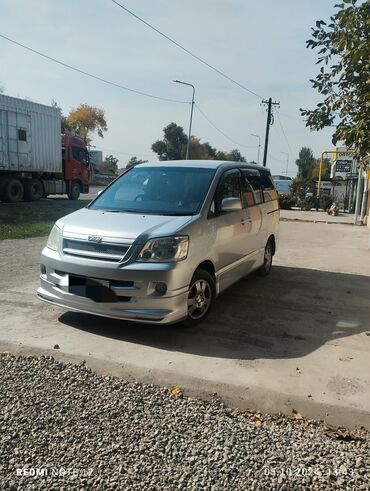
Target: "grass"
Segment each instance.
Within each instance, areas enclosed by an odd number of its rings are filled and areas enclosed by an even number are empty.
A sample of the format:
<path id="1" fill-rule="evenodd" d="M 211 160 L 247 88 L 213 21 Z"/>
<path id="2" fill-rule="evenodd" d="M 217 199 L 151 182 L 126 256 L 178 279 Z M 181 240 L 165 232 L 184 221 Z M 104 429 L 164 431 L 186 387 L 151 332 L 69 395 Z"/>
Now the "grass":
<path id="1" fill-rule="evenodd" d="M 23 202 L 11 204 L 5 203 L 0 203 L 0 240 L 9 239 L 16 239 L 48 235 L 55 221 L 60 218 L 87 205 L 90 200 L 82 199 L 75 201 L 71 201 L 64 198 L 50 198 L 34 202 Z"/>

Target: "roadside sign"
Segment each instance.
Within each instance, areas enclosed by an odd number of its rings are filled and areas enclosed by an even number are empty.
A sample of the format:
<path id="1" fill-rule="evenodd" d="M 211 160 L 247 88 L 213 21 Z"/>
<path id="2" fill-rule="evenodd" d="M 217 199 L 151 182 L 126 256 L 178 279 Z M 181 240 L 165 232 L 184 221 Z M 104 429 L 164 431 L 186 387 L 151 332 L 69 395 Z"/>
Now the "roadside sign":
<path id="1" fill-rule="evenodd" d="M 334 159 L 334 163 L 332 167 L 332 175 L 331 177 L 339 179 L 345 179 L 349 177 L 347 176 L 353 172 L 353 168 L 354 162 L 353 153 L 349 152 L 344 148 L 336 148 L 337 152 Z"/>

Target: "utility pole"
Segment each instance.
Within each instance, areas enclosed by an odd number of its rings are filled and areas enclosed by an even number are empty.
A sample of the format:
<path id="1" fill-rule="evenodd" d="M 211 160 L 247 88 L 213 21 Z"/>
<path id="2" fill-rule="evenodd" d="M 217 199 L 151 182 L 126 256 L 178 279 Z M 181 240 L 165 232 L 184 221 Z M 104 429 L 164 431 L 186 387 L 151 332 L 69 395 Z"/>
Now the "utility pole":
<path id="1" fill-rule="evenodd" d="M 272 107 L 275 106 L 280 106 L 280 102 L 272 102 L 272 98 L 271 97 L 267 100 L 269 101 L 263 100 L 262 103 L 263 104 L 268 106 L 267 113 L 266 131 L 265 136 L 264 154 L 263 157 L 263 166 L 266 167 L 267 158 L 267 154 L 269 139 L 269 135 L 270 127 L 273 123 Z"/>
<path id="2" fill-rule="evenodd" d="M 185 160 L 189 160 L 190 143 L 191 137 L 191 133 L 193 114 L 194 102 L 195 92 L 195 88 L 192 84 L 178 80 L 172 80 L 177 83 L 178 83 L 192 87 L 193 92 L 192 93 L 191 109 L 190 118 L 189 130 L 187 146 L 186 151 L 186 155 Z"/>

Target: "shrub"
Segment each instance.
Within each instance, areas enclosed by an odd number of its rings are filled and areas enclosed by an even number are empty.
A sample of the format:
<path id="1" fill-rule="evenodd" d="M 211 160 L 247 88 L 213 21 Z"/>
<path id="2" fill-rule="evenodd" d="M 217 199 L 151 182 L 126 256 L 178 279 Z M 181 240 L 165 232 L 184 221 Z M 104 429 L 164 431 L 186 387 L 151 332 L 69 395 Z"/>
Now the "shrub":
<path id="1" fill-rule="evenodd" d="M 305 197 L 301 202 L 300 204 L 301 210 L 308 211 L 315 207 L 315 198 L 313 197 Z"/>
<path id="2" fill-rule="evenodd" d="M 319 199 L 319 205 L 321 209 L 326 210 L 330 207 L 333 202 L 333 198 L 331 196 L 327 195 L 321 195 Z"/>
<path id="3" fill-rule="evenodd" d="M 289 196 L 285 194 L 280 194 L 279 197 L 279 204 L 281 209 L 285 209 L 287 210 L 291 209 L 294 204 L 293 199 Z"/>

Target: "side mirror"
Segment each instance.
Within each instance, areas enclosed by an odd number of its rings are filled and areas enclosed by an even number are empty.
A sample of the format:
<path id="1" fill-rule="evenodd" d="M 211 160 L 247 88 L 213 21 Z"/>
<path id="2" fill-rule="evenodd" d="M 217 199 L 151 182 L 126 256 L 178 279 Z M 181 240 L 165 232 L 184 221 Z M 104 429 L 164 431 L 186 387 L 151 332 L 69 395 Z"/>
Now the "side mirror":
<path id="1" fill-rule="evenodd" d="M 242 209 L 242 205 L 240 199 L 238 198 L 232 197 L 228 197 L 230 198 L 224 198 L 221 203 L 221 211 L 224 212 L 228 212 L 232 211 L 241 210 Z"/>

